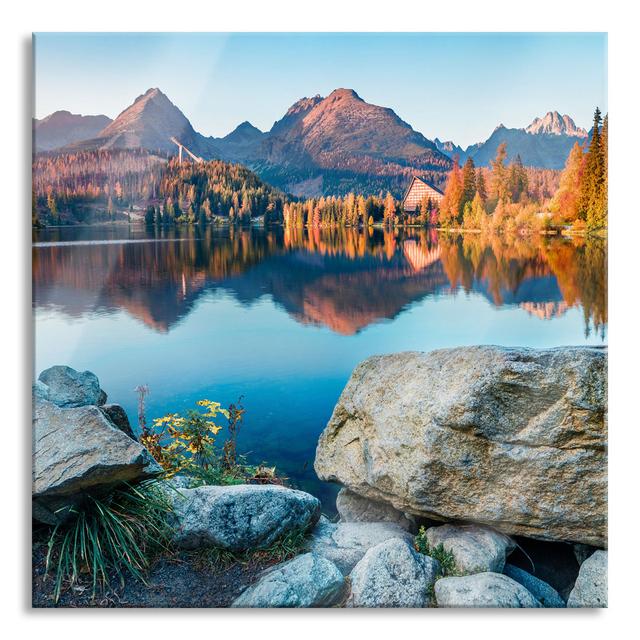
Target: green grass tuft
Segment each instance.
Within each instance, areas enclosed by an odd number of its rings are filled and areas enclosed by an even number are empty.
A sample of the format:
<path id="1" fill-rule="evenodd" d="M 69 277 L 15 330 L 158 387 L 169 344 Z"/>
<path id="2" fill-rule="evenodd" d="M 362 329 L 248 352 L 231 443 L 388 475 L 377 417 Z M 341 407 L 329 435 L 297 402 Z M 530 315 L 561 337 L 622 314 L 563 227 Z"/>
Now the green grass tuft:
<path id="1" fill-rule="evenodd" d="M 167 517 L 172 508 L 166 496 L 158 487 L 155 479 L 134 485 L 125 483 L 104 496 L 88 496 L 84 504 L 72 509 L 70 517 L 63 523 L 56 526 L 50 535 L 46 560 L 46 575 L 53 579 L 53 598 L 58 603 L 64 587 L 73 587 L 83 575 L 91 580 L 94 598 L 99 584 L 105 588 L 114 575 L 123 583 L 125 575 L 129 574 L 145 582 L 144 573 L 154 552 L 167 548 L 169 537 Z"/>

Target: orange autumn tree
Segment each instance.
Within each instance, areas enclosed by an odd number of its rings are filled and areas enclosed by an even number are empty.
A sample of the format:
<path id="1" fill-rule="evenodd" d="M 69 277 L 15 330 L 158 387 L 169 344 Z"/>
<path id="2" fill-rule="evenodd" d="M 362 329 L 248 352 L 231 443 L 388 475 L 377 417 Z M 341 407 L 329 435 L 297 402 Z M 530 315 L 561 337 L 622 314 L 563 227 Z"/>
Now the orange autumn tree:
<path id="1" fill-rule="evenodd" d="M 462 174 L 458 162 L 456 160 L 447 180 L 443 198 L 440 204 L 439 222 L 443 226 L 453 226 L 460 222 L 459 218 L 460 214 L 460 206 L 462 201 L 464 189 Z"/>
<path id="2" fill-rule="evenodd" d="M 563 171 L 561 175 L 559 187 L 552 201 L 551 206 L 552 211 L 558 214 L 565 220 L 569 222 L 573 222 L 578 219 L 579 210 L 580 192 L 581 184 L 585 166 L 585 158 L 582 146 L 576 142 L 573 147 L 568 157 Z"/>

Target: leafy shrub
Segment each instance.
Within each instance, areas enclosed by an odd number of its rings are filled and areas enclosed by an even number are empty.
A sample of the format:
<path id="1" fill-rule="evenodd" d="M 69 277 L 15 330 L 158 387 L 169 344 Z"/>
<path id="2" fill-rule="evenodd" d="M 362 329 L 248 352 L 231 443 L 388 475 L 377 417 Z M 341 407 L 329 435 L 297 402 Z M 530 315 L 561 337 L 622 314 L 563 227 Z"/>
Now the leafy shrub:
<path id="1" fill-rule="evenodd" d="M 425 526 L 421 526 L 414 540 L 414 547 L 418 552 L 433 558 L 440 563 L 440 571 L 442 576 L 446 576 L 455 575 L 457 571 L 455 559 L 453 552 L 447 551 L 441 543 L 434 547 L 430 546 L 427 538 Z"/>
<path id="2" fill-rule="evenodd" d="M 49 539 L 46 561 L 46 576 L 52 576 L 54 584 L 53 595 L 57 603 L 65 585 L 71 587 L 78 582 L 81 575 L 86 575 L 91 579 L 94 597 L 98 585 L 108 586 L 111 577 L 116 575 L 123 584 L 126 573 L 130 574 L 144 582 L 144 573 L 154 552 L 167 547 L 170 538 L 167 520 L 171 507 L 166 495 L 157 487 L 157 481 L 153 480 L 133 485 L 125 483 L 103 496 L 88 495 L 83 505 L 70 509 L 71 517 L 54 528 Z"/>
<path id="3" fill-rule="evenodd" d="M 187 411 L 185 417 L 175 412 L 153 420 L 153 426 L 148 428 L 143 416 L 140 422 L 142 432 L 139 439 L 170 477 L 179 473 L 191 478 L 194 486 L 204 485 L 263 484 L 284 484 L 284 479 L 277 476 L 275 467 L 249 465 L 237 451 L 237 439 L 245 411 L 240 401 L 225 410 L 219 403 L 204 399 L 196 403 L 200 409 Z M 227 422 L 227 437 L 220 446 L 216 438 L 223 428 L 218 422 L 221 415 Z M 140 413 L 144 415 L 143 408 Z"/>

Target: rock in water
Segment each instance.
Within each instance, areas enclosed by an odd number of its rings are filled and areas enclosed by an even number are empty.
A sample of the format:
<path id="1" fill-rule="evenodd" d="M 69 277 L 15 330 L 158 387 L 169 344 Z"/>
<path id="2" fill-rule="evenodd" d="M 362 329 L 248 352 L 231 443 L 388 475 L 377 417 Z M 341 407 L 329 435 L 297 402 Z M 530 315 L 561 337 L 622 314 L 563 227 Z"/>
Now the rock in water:
<path id="1" fill-rule="evenodd" d="M 350 574 L 351 584 L 351 594 L 346 606 L 355 607 L 398 607 L 407 608 L 426 607 L 429 602 L 429 594 L 440 568 L 439 563 L 432 558 L 416 552 L 405 540 L 393 538 L 369 549 Z"/>
<path id="2" fill-rule="evenodd" d="M 569 596 L 566 607 L 573 608 L 606 608 L 608 604 L 608 551 L 598 550 L 589 557 L 582 563 L 576 583 Z"/>
<path id="3" fill-rule="evenodd" d="M 395 509 L 422 517 L 483 523 L 510 534 L 604 546 L 606 538 L 607 491 L 606 426 L 606 349 L 587 347 L 566 347 L 544 350 L 486 346 L 440 350 L 425 354 L 412 352 L 368 358 L 355 369 L 317 446 L 315 467 L 320 479 L 339 482 L 359 495 L 391 504 Z"/>
<path id="4" fill-rule="evenodd" d="M 502 573 L 507 555 L 516 547 L 509 537 L 487 527 L 474 525 L 459 526 L 449 525 L 428 528 L 426 534 L 429 545 L 432 549 L 441 545 L 445 550 L 453 553 L 457 572 L 464 574 L 491 572 Z"/>
<path id="5" fill-rule="evenodd" d="M 341 522 L 389 522 L 397 524 L 407 530 L 412 531 L 416 530 L 415 522 L 409 517 L 393 508 L 390 504 L 382 502 L 377 502 L 360 496 L 344 488 L 339 491 L 336 501 L 336 506 Z"/>
<path id="6" fill-rule="evenodd" d="M 399 538 L 409 543 L 413 540 L 412 536 L 399 526 L 393 523 L 375 522 L 332 523 L 323 516 L 314 530 L 310 543 L 310 550 L 334 562 L 345 575 L 349 574 L 354 567 L 363 557 L 369 549 L 387 540 L 394 538 Z"/>
<path id="7" fill-rule="evenodd" d="M 511 578 L 526 588 L 540 603 L 544 608 L 565 608 L 566 604 L 558 592 L 547 583 L 514 565 L 506 564 L 504 568 L 504 574 Z"/>
<path id="8" fill-rule="evenodd" d="M 338 602 L 343 595 L 345 584 L 343 575 L 333 563 L 326 559 L 313 553 L 306 553 L 270 570 L 255 584 L 242 593 L 230 606 L 238 608 L 328 607 Z"/>
<path id="9" fill-rule="evenodd" d="M 57 522 L 64 515 L 62 511 L 57 517 L 52 511 L 77 502 L 79 495 L 87 491 L 107 487 L 119 482 L 139 480 L 160 471 L 146 449 L 123 433 L 110 422 L 96 405 L 64 408 L 36 397 L 33 420 L 33 479 L 34 517 L 50 524 Z"/>
<path id="10" fill-rule="evenodd" d="M 36 384 L 36 394 L 60 407 L 78 407 L 88 405 L 104 405 L 107 400 L 107 395 L 100 387 L 99 381 L 96 375 L 89 371 L 79 372 L 68 366 L 57 365 L 41 372 L 38 378 L 40 384 Z"/>
<path id="11" fill-rule="evenodd" d="M 502 574 L 487 572 L 461 577 L 449 577 L 438 580 L 435 584 L 435 594 L 438 607 L 486 607 L 509 608 L 540 608 L 540 604 L 528 590 L 516 581 Z"/>
<path id="12" fill-rule="evenodd" d="M 294 531 L 305 531 L 316 523 L 320 515 L 320 503 L 318 499 L 304 492 L 273 485 L 237 485 L 233 486 L 203 486 L 192 489 L 182 489 L 175 493 L 173 503 L 176 522 L 175 543 L 182 548 L 192 549 L 204 546 L 215 546 L 234 551 L 241 551 L 268 547 L 279 538 Z"/>

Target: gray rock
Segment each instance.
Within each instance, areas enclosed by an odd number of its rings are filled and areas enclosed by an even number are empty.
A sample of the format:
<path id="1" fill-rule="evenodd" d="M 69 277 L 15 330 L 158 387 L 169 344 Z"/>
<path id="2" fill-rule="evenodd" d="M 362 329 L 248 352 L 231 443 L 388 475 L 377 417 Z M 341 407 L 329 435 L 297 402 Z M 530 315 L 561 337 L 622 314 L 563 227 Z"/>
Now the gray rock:
<path id="1" fill-rule="evenodd" d="M 102 405 L 106 403 L 107 399 L 106 393 L 100 388 L 99 380 L 95 374 L 89 371 L 79 372 L 67 366 L 56 365 L 40 373 L 38 380 L 40 384 L 36 384 L 36 394 L 60 407 L 79 407 L 89 405 Z M 41 385 L 46 385 L 46 389 Z"/>
<path id="2" fill-rule="evenodd" d="M 415 521 L 412 516 L 408 516 L 401 512 L 393 508 L 390 504 L 371 500 L 358 495 L 346 488 L 342 488 L 339 492 L 336 499 L 336 506 L 341 522 L 391 522 L 399 525 L 408 531 L 416 532 L 416 526 Z"/>
<path id="3" fill-rule="evenodd" d="M 191 489 L 182 489 L 175 493 L 173 504 L 176 521 L 175 542 L 179 547 L 192 549 L 208 545 L 236 551 L 268 547 L 279 538 L 293 531 L 307 530 L 317 522 L 320 514 L 320 504 L 318 499 L 304 492 L 273 485 L 236 485 L 232 486 L 203 486 Z"/>
<path id="4" fill-rule="evenodd" d="M 463 574 L 490 572 L 501 573 L 505 565 L 506 557 L 515 547 L 513 543 L 509 537 L 487 527 L 475 525 L 461 525 L 457 526 L 448 524 L 429 528 L 426 533 L 429 546 L 433 549 L 441 544 L 445 550 L 453 553 L 457 571 Z"/>
<path id="5" fill-rule="evenodd" d="M 438 607 L 487 607 L 510 608 L 540 608 L 540 604 L 528 590 L 516 581 L 502 574 L 487 572 L 467 576 L 442 578 L 435 583 L 435 594 Z"/>
<path id="6" fill-rule="evenodd" d="M 310 550 L 334 562 L 345 575 L 349 574 L 354 567 L 364 556 L 369 549 L 391 538 L 399 538 L 411 544 L 413 537 L 396 524 L 380 522 L 372 523 L 363 522 L 345 523 L 332 523 L 322 516 L 312 535 L 310 542 Z"/>
<path id="7" fill-rule="evenodd" d="M 607 513 L 606 349 L 591 347 L 565 347 L 544 350 L 485 346 L 456 348 L 423 353 L 403 353 L 369 358 L 355 368 L 318 443 L 314 468 L 322 480 L 338 482 L 361 496 L 391 504 L 395 509 L 427 519 L 484 523 L 506 533 L 548 540 L 577 542 L 606 547 Z"/>
<path id="8" fill-rule="evenodd" d="M 33 480 L 32 493 L 35 502 L 33 516 L 45 522 L 54 523 L 64 516 L 64 510 L 54 517 L 55 511 L 77 503 L 79 494 L 92 490 L 100 489 L 124 481 L 130 482 L 142 479 L 161 471 L 146 449 L 119 430 L 108 420 L 97 406 L 85 406 L 73 408 L 62 408 L 36 396 L 33 419 Z"/>
<path id="9" fill-rule="evenodd" d="M 575 585 L 568 598 L 567 607 L 574 608 L 606 608 L 608 604 L 608 551 L 598 550 L 582 563 Z"/>
<path id="10" fill-rule="evenodd" d="M 440 565 L 436 560 L 415 551 L 407 541 L 394 537 L 368 550 L 351 572 L 351 593 L 346 605 L 352 607 L 368 607 L 372 608 L 389 607 L 415 608 L 428 606 L 430 598 L 430 591 L 440 570 Z"/>
<path id="11" fill-rule="evenodd" d="M 573 547 L 574 555 L 579 565 L 580 565 L 595 552 L 597 548 L 589 545 L 581 544 L 574 544 Z"/>
<path id="12" fill-rule="evenodd" d="M 106 404 L 100 407 L 100 408 L 107 417 L 115 426 L 132 439 L 137 440 L 137 439 L 132 429 L 126 412 L 122 406 L 117 404 Z"/>
<path id="13" fill-rule="evenodd" d="M 343 575 L 332 562 L 314 553 L 306 553 L 268 571 L 258 582 L 247 589 L 230 605 L 235 608 L 329 607 L 340 601 L 345 589 L 345 581 Z"/>
<path id="14" fill-rule="evenodd" d="M 526 588 L 540 603 L 544 608 L 565 608 L 566 604 L 558 592 L 547 583 L 527 572 L 513 565 L 507 563 L 504 568 L 504 574 L 511 578 Z"/>

